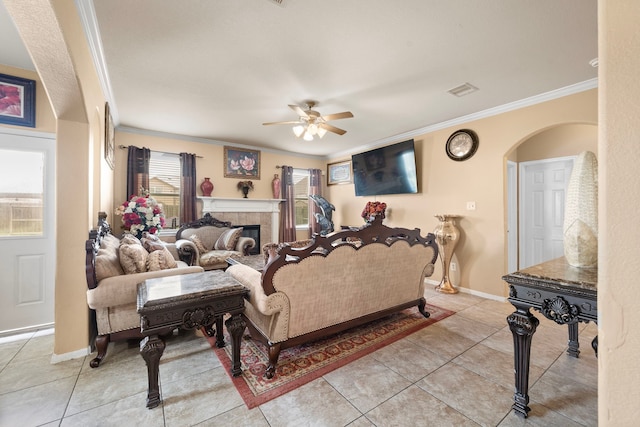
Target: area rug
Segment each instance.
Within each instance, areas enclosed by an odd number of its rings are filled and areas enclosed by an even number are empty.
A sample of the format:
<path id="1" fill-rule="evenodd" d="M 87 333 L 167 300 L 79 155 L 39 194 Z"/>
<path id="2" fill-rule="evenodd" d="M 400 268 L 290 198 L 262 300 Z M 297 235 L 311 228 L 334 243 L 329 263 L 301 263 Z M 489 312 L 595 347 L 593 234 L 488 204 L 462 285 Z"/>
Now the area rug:
<path id="1" fill-rule="evenodd" d="M 243 337 L 241 348 L 242 375 L 230 378 L 249 409 L 260 405 L 284 394 L 370 353 L 449 316 L 455 312 L 427 304 L 426 309 L 431 315 L 425 319 L 416 308 L 411 308 L 359 327 L 307 344 L 282 350 L 277 364 L 275 377 L 266 380 L 263 375 L 268 364 L 268 352 L 266 346 L 259 342 L 250 338 L 248 334 Z M 230 376 L 231 356 L 230 338 L 225 327 L 225 347 L 220 349 L 215 346 L 215 338 L 207 338 L 210 344 L 226 371 Z"/>

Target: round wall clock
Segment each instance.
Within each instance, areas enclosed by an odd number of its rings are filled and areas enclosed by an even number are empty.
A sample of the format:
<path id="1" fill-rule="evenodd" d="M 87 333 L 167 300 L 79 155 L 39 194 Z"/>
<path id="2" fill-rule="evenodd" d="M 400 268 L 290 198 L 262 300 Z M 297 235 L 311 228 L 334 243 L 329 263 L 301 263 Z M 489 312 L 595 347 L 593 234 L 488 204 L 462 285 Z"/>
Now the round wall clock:
<path id="1" fill-rule="evenodd" d="M 463 161 L 468 159 L 474 155 L 477 150 L 479 142 L 477 135 L 474 131 L 467 129 L 462 129 L 453 133 L 448 139 L 446 143 L 446 152 L 449 158 L 456 161 Z"/>

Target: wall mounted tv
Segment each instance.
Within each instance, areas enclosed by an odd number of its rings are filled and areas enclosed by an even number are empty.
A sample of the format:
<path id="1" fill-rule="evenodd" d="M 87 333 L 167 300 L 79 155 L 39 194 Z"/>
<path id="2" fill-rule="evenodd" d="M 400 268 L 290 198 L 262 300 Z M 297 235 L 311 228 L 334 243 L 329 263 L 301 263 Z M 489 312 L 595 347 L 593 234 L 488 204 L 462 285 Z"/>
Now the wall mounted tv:
<path id="1" fill-rule="evenodd" d="M 356 196 L 417 193 L 417 182 L 414 140 L 412 139 L 388 146 L 353 155 L 352 160 Z"/>

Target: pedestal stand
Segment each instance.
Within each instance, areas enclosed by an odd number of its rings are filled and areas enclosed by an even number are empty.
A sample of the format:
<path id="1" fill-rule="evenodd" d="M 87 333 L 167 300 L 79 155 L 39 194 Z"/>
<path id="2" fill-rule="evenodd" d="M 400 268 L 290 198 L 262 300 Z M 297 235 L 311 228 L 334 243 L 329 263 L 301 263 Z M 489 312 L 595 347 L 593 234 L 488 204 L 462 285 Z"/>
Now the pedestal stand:
<path id="1" fill-rule="evenodd" d="M 451 259 L 460 235 L 459 231 L 455 225 L 455 220 L 461 217 L 460 215 L 438 214 L 434 216 L 439 219 L 439 223 L 434 230 L 434 234 L 438 245 L 440 258 L 442 263 L 443 276 L 439 285 L 435 287 L 436 291 L 444 293 L 453 294 L 458 293 L 458 290 L 454 288 L 449 279 L 449 272 Z"/>

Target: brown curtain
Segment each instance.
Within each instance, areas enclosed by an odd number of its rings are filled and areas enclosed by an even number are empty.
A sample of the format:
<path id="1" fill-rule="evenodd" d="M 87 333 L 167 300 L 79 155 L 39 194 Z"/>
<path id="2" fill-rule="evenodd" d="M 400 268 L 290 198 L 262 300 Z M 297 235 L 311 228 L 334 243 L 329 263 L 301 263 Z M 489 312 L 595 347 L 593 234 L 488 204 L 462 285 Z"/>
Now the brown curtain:
<path id="1" fill-rule="evenodd" d="M 310 176 L 309 193 L 310 196 L 315 195 L 322 196 L 322 171 L 319 169 L 310 169 L 309 172 Z M 320 224 L 316 220 L 315 213 L 323 214 L 322 210 L 318 207 L 316 203 L 309 199 L 308 219 L 311 236 L 316 233 L 320 233 L 321 229 Z"/>
<path id="2" fill-rule="evenodd" d="M 140 195 L 142 188 L 149 190 L 149 173 L 150 149 L 146 148 L 140 148 L 133 146 L 128 146 L 128 152 L 127 175 L 127 196 L 128 198 L 134 195 Z"/>
<path id="3" fill-rule="evenodd" d="M 194 154 L 180 153 L 181 173 L 181 185 L 180 208 L 180 224 L 191 222 L 197 219 L 196 206 L 196 157 Z"/>
<path id="4" fill-rule="evenodd" d="M 289 166 L 282 166 L 282 174 L 281 185 L 282 189 L 281 193 L 284 200 L 281 211 L 280 238 L 280 242 L 292 242 L 296 240 L 295 211 L 295 198 L 293 176 L 293 167 Z"/>

